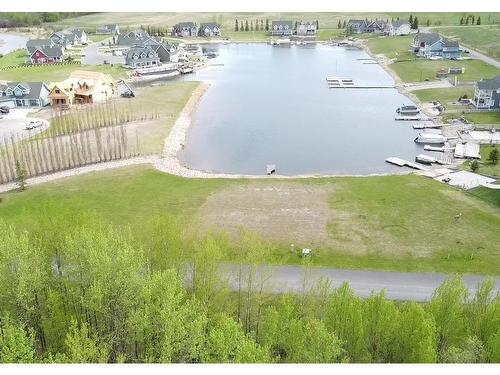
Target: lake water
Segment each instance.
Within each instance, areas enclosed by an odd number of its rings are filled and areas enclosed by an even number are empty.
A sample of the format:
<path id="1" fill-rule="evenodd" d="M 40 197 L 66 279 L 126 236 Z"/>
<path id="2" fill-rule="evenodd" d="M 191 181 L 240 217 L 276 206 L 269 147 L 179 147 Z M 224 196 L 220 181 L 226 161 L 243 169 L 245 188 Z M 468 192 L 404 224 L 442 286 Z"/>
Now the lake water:
<path id="1" fill-rule="evenodd" d="M 26 43 L 28 39 L 27 37 L 16 35 L 10 34 L 0 33 L 0 53 L 5 55 L 6 54 L 18 49 L 26 47 Z"/>
<path id="2" fill-rule="evenodd" d="M 193 123 L 187 135 L 187 145 L 180 155 L 181 160 L 193 169 L 226 173 L 265 174 L 267 164 L 276 164 L 277 173 L 287 175 L 316 173 L 327 174 L 364 174 L 398 172 L 403 170 L 385 162 L 386 157 L 397 156 L 411 161 L 423 148 L 412 141 L 418 133 L 412 129 L 412 122 L 394 120 L 396 107 L 412 102 L 394 89 L 328 89 L 325 78 L 330 75 L 353 79 L 358 84 L 393 85 L 393 80 L 378 64 L 366 64 L 358 58 L 370 58 L 364 51 L 326 46 L 307 47 L 303 46 L 278 47 L 262 44 L 231 44 L 218 46 L 219 57 L 210 61 L 214 64 L 223 62 L 224 66 L 212 66 L 181 79 L 205 80 L 211 84 L 193 117 Z"/>

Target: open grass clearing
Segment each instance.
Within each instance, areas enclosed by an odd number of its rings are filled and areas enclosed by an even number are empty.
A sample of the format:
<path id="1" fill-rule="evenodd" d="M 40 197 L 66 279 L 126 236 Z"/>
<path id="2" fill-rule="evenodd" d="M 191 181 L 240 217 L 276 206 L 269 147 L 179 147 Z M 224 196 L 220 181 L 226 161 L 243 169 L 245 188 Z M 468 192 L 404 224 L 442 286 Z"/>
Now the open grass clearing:
<path id="1" fill-rule="evenodd" d="M 500 162 L 494 164 L 488 160 L 491 151 L 496 148 L 500 151 L 500 145 L 481 145 L 480 148 L 481 159 L 478 160 L 479 166 L 477 173 L 484 175 L 496 177 L 500 177 Z M 469 160 L 462 164 L 462 168 L 466 170 L 470 171 L 470 167 L 471 161 Z M 500 191 L 497 190 L 497 193 L 500 197 Z"/>
<path id="2" fill-rule="evenodd" d="M 197 227 L 195 223 L 203 223 L 209 213 L 208 220 L 218 220 L 220 229 L 225 222 L 235 227 L 231 216 L 234 211 L 242 224 L 258 230 L 258 225 L 266 224 L 267 233 L 262 233 L 270 242 L 267 262 L 284 264 L 300 264 L 302 258 L 289 250 L 293 239 L 296 248 L 311 246 L 314 233 L 321 233 L 321 243 L 314 246 L 313 264 L 323 266 L 411 271 L 429 271 L 498 274 L 500 269 L 500 233 L 500 209 L 491 204 L 491 196 L 485 202 L 471 195 L 437 182 L 416 175 L 360 178 L 341 178 L 298 180 L 294 181 L 195 179 L 186 179 L 164 174 L 145 166 L 95 173 L 31 187 L 26 192 L 2 194 L 0 216 L 21 229 L 34 230 L 44 217 L 57 223 L 63 220 L 66 225 L 77 225 L 79 215 L 90 212 L 114 224 L 130 227 L 135 234 L 148 233 L 148 221 L 159 215 L 173 215 L 188 220 L 190 230 Z M 242 250 L 235 246 L 228 260 L 240 259 Z M 286 215 L 290 229 L 290 239 L 286 236 L 287 230 L 281 222 Z M 224 206 L 221 217 L 215 217 L 219 204 Z M 460 221 L 453 218 L 459 213 L 463 213 Z M 228 193 L 234 200 L 224 200 Z M 272 233 L 284 228 L 273 238 Z"/>
<path id="3" fill-rule="evenodd" d="M 464 60 L 462 61 L 418 59 L 410 61 L 397 61 L 388 66 L 401 78 L 402 82 L 421 82 L 427 80 L 431 81 L 436 79 L 436 71 L 443 68 L 458 67 L 464 67 L 466 72 L 457 76 L 459 81 L 475 81 L 492 78 L 500 73 L 499 69 L 479 60 Z"/>
<path id="4" fill-rule="evenodd" d="M 401 59 L 415 58 L 414 54 L 409 52 L 410 45 L 414 38 L 414 35 L 407 35 L 405 36 L 397 36 L 391 37 L 381 36 L 369 39 L 366 43 L 371 52 L 375 54 L 382 54 L 389 58 L 394 59 L 394 58 Z"/>
<path id="5" fill-rule="evenodd" d="M 500 127 L 500 111 L 469 112 L 462 111 L 460 112 L 448 113 L 443 116 L 443 120 L 446 121 L 464 116 L 463 117 L 467 120 L 472 123 L 486 127 Z"/>
<path id="6" fill-rule="evenodd" d="M 471 87 L 459 87 L 442 88 L 432 89 L 427 89 L 417 90 L 412 92 L 420 101 L 424 103 L 428 102 L 437 101 L 441 102 L 444 106 L 448 108 L 450 107 L 454 109 L 465 108 L 463 105 L 457 104 L 460 97 L 465 95 L 469 98 L 472 98 L 474 94 L 474 89 Z"/>

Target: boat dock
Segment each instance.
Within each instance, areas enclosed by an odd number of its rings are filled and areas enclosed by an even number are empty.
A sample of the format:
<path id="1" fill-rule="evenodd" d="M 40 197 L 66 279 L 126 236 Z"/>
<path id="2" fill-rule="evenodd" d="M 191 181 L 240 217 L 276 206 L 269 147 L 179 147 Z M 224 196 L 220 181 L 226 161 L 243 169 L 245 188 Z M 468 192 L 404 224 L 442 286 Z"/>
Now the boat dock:
<path id="1" fill-rule="evenodd" d="M 452 151 L 455 149 L 452 147 L 437 147 L 429 145 L 424 145 L 424 150 L 426 151 L 443 152 L 448 151 Z"/>
<path id="2" fill-rule="evenodd" d="M 359 88 L 364 89 L 387 88 L 394 88 L 394 85 L 378 85 L 374 84 L 368 85 L 363 85 L 357 84 L 351 79 L 336 77 L 326 77 L 326 80 L 329 88 Z"/>
<path id="3" fill-rule="evenodd" d="M 395 119 L 397 121 L 432 121 L 432 118 L 427 117 L 415 116 L 396 116 Z"/>
<path id="4" fill-rule="evenodd" d="M 391 164 L 393 164 L 401 167 L 406 166 L 415 169 L 425 171 L 429 169 L 427 167 L 423 165 L 418 163 L 412 162 L 396 157 L 390 157 L 385 160 L 385 161 Z"/>
<path id="5" fill-rule="evenodd" d="M 443 125 L 439 124 L 431 123 L 429 124 L 414 124 L 412 127 L 417 130 L 426 129 L 436 129 L 441 127 Z"/>

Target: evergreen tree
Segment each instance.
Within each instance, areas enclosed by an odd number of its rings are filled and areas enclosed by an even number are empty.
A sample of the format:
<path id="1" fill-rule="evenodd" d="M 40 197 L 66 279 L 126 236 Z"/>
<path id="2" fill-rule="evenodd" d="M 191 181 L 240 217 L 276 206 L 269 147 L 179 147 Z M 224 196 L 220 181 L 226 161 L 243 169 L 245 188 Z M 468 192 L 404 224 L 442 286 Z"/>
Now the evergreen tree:
<path id="1" fill-rule="evenodd" d="M 471 25 L 474 25 L 475 23 L 475 17 L 473 14 L 471 17 Z"/>
<path id="2" fill-rule="evenodd" d="M 431 26 L 430 25 L 430 21 L 431 20 L 427 19 L 426 24 L 427 27 Z"/>
<path id="3" fill-rule="evenodd" d="M 479 168 L 479 164 L 477 160 L 473 160 L 470 165 L 470 168 L 472 172 L 477 172 Z"/>
<path id="4" fill-rule="evenodd" d="M 24 191 L 26 189 L 26 185 L 27 173 L 25 168 L 23 164 L 18 160 L 16 160 L 15 165 L 16 179 L 16 183 L 20 191 Z"/>
<path id="5" fill-rule="evenodd" d="M 482 17 L 478 16 L 476 24 L 479 25 L 481 25 L 481 18 Z"/>
<path id="6" fill-rule="evenodd" d="M 414 17 L 412 27 L 412 29 L 417 30 L 419 26 L 418 18 L 416 17 Z"/>
<path id="7" fill-rule="evenodd" d="M 414 25 L 413 24 L 413 16 L 414 15 L 410 14 L 408 22 L 409 22 L 410 26 Z"/>
<path id="8" fill-rule="evenodd" d="M 460 25 L 464 25 L 465 21 L 463 15 L 460 21 Z"/>
<path id="9" fill-rule="evenodd" d="M 239 30 L 238 25 L 239 25 L 237 19 L 235 21 L 234 31 L 238 31 Z"/>
<path id="10" fill-rule="evenodd" d="M 341 29 L 342 27 L 342 23 L 340 19 L 339 18 L 338 25 L 338 29 Z"/>
<path id="11" fill-rule="evenodd" d="M 249 27 L 248 20 L 246 20 L 245 23 L 245 31 L 249 31 Z"/>
<path id="12" fill-rule="evenodd" d="M 493 147 L 489 153 L 488 160 L 489 161 L 493 164 L 496 165 L 498 164 L 499 156 L 499 152 L 497 147 L 493 146 Z"/>
<path id="13" fill-rule="evenodd" d="M 250 23 L 250 31 L 254 31 L 254 28 L 253 19 Z"/>
<path id="14" fill-rule="evenodd" d="M 266 19 L 265 24 L 265 31 L 269 31 L 269 21 L 270 20 Z"/>
<path id="15" fill-rule="evenodd" d="M 240 21 L 240 26 L 239 30 L 242 31 L 244 31 L 244 26 L 243 21 Z"/>

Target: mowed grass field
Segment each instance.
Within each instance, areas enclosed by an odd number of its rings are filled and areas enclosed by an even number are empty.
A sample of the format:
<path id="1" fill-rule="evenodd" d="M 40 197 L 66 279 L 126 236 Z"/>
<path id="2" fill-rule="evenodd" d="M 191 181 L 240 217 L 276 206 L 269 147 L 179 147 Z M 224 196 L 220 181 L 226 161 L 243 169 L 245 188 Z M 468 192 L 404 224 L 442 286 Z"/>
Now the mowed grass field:
<path id="1" fill-rule="evenodd" d="M 27 54 L 27 50 L 23 49 L 19 49 L 21 50 L 14 51 L 4 55 L 3 57 L 0 57 L 0 68 L 15 66 L 19 65 L 20 64 L 25 63 L 28 58 Z"/>
<path id="2" fill-rule="evenodd" d="M 259 180 L 186 179 L 161 173 L 147 166 L 136 166 L 80 176 L 29 187 L 27 191 L 1 194 L 0 217 L 20 230 L 36 231 L 43 222 L 57 232 L 59 225 L 65 226 L 78 225 L 80 215 L 93 214 L 107 222 L 127 228 L 138 235 L 147 235 L 151 229 L 151 220 L 162 215 L 173 215 L 187 223 L 186 229 L 192 231 L 210 215 L 216 215 L 221 201 L 224 205 L 225 217 L 221 217 L 218 224 L 232 231 L 235 219 L 245 213 L 248 223 L 268 222 L 276 231 L 255 231 L 263 235 L 268 244 L 267 262 L 286 264 L 300 264 L 302 259 L 290 250 L 291 240 L 299 248 L 309 246 L 308 229 L 318 225 L 315 231 L 324 231 L 324 243 L 315 243 L 312 264 L 323 266 L 410 271 L 433 271 L 500 275 L 500 208 L 496 197 L 478 197 L 416 175 L 361 178 L 339 178 L 284 181 L 263 179 Z M 235 245 L 227 260 L 243 258 L 242 249 Z M 287 211 L 287 223 L 281 220 L 284 207 Z M 273 200 L 272 194 L 276 194 L 276 205 L 264 206 Z M 289 195 L 286 201 L 278 197 L 284 192 Z M 453 218 L 459 213 L 463 214 L 459 220 Z M 310 213 L 301 212 L 305 206 Z"/>
<path id="3" fill-rule="evenodd" d="M 70 73 L 75 70 L 79 70 L 96 71 L 111 74 L 116 79 L 125 78 L 125 69 L 118 65 L 92 65 L 70 64 L 52 64 L 50 65 L 25 66 L 2 70 L 0 70 L 0 80 L 13 81 L 34 81 L 32 82 L 39 81 L 49 82 L 63 80 L 69 77 Z"/>
<path id="4" fill-rule="evenodd" d="M 479 167 L 478 173 L 484 175 L 496 177 L 500 177 L 500 162 L 494 164 L 488 160 L 489 155 L 493 148 L 497 148 L 500 152 L 500 146 L 496 145 L 481 145 L 480 148 L 481 159 L 479 161 L 478 159 Z M 466 170 L 470 170 L 470 165 L 471 161 L 466 161 L 461 167 Z"/>
<path id="5" fill-rule="evenodd" d="M 477 81 L 483 79 L 489 79 L 494 77 L 500 73 L 500 69 L 479 60 L 466 60 L 462 61 L 442 60 L 436 60 L 418 59 L 410 61 L 397 61 L 389 66 L 404 82 L 421 82 L 427 80 L 436 80 L 436 71 L 443 68 L 458 67 L 465 67 L 465 73 L 458 75 L 458 79 L 464 81 Z"/>
<path id="6" fill-rule="evenodd" d="M 458 102 L 459 98 L 465 95 L 469 98 L 472 98 L 474 95 L 474 89 L 471 87 L 459 87 L 442 88 L 434 89 L 427 89 L 417 90 L 413 92 L 421 102 L 425 102 L 440 101 L 447 108 L 457 109 L 458 108 L 465 108 L 461 105 L 457 105 L 451 104 Z"/>
<path id="7" fill-rule="evenodd" d="M 445 113 L 442 120 L 447 120 L 457 118 L 463 116 L 467 120 L 472 123 L 480 125 L 490 125 L 486 127 L 500 127 L 500 111 L 482 112 L 470 112 L 460 111 L 462 112 Z M 418 91 L 413 92 L 416 94 Z"/>
<path id="8" fill-rule="evenodd" d="M 438 32 L 451 39 L 456 40 L 465 45 L 478 51 L 498 59 L 500 58 L 500 26 L 496 25 L 492 26 L 488 25 L 482 25 L 480 26 L 462 26 L 437 28 L 432 31 Z"/>

